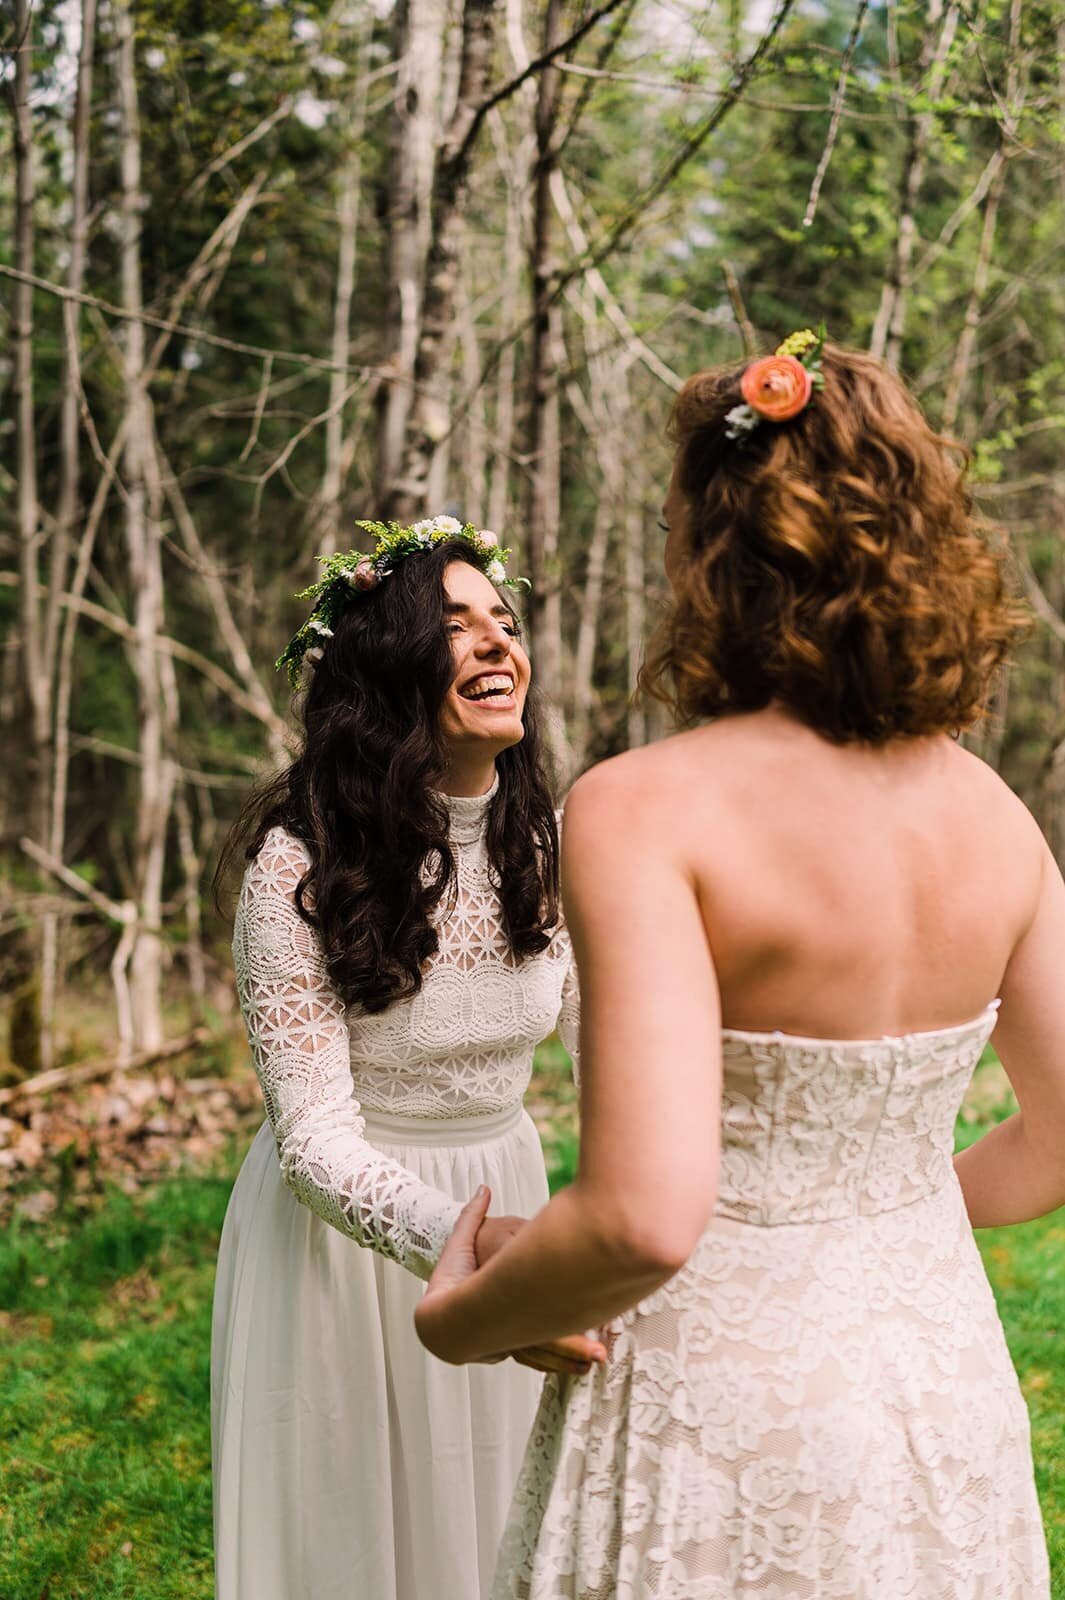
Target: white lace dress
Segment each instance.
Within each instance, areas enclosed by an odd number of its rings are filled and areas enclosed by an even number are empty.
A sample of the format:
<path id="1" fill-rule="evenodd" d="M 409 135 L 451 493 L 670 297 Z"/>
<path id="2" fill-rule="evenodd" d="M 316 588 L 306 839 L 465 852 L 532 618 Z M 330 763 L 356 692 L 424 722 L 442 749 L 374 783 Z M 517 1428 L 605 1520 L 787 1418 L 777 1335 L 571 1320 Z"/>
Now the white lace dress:
<path id="1" fill-rule="evenodd" d="M 532 1216 L 548 1198 L 536 1128 L 522 1108 L 535 1044 L 559 1024 L 568 1045 L 575 1042 L 577 1002 L 569 943 L 561 930 L 544 953 L 516 965 L 507 950 L 485 852 L 486 798 L 448 800 L 458 873 L 458 895 L 419 995 L 375 1015 L 347 1012 L 328 981 L 316 936 L 295 910 L 292 895 L 308 861 L 303 845 L 276 829 L 247 871 L 237 914 L 234 947 L 239 993 L 268 1115 L 242 1168 L 230 1201 L 220 1246 L 212 1345 L 212 1408 L 217 1600 L 478 1600 L 488 1592 L 500 1536 L 543 1381 L 515 1363 L 450 1368 L 427 1355 L 413 1332 L 413 1309 L 462 1205 L 483 1181 L 493 1189 L 492 1212 Z"/>
<path id="2" fill-rule="evenodd" d="M 503 1547 L 493 1600 L 1019 1600 L 1048 1600 L 1047 1560 L 1033 1478 L 1027 1414 L 952 1167 L 952 1129 L 962 1094 L 995 1021 L 994 1008 L 967 1026 L 871 1042 L 834 1042 L 725 1031 L 722 1168 L 718 1212 L 682 1273 L 609 1328 L 610 1363 L 585 1379 L 548 1379 Z"/>

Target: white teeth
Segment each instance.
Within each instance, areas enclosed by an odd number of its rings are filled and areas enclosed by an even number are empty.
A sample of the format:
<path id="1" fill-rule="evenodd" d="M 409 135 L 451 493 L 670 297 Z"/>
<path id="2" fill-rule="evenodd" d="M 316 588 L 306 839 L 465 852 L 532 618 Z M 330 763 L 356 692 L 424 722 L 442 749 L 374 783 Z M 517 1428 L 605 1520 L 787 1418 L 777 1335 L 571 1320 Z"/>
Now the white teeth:
<path id="1" fill-rule="evenodd" d="M 477 700 L 499 695 L 509 696 L 513 691 L 513 680 L 506 676 L 497 676 L 480 678 L 462 691 L 464 697 L 471 700 Z"/>

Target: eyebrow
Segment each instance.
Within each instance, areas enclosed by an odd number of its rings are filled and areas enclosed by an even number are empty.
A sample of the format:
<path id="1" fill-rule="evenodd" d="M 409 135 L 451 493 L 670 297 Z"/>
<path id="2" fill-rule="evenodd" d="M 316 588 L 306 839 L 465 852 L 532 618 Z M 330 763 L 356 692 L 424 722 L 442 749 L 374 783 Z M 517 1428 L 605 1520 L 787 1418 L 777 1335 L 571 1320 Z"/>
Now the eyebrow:
<path id="1" fill-rule="evenodd" d="M 449 616 L 465 616 L 471 614 L 472 608 L 467 604 L 448 600 L 445 604 L 445 614 Z M 515 615 L 505 604 L 499 603 L 490 608 L 490 616 L 511 618 Z"/>

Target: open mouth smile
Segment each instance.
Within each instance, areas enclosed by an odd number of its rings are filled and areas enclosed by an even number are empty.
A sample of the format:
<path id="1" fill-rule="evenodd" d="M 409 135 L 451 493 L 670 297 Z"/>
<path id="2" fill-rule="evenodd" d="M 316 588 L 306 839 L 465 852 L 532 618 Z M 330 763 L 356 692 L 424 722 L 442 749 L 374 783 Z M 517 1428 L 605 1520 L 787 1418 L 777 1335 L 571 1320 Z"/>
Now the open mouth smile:
<path id="1" fill-rule="evenodd" d="M 493 673 L 482 675 L 466 683 L 459 692 L 461 697 L 468 702 L 496 708 L 511 708 L 515 705 L 514 688 L 514 678 L 508 673 Z"/>

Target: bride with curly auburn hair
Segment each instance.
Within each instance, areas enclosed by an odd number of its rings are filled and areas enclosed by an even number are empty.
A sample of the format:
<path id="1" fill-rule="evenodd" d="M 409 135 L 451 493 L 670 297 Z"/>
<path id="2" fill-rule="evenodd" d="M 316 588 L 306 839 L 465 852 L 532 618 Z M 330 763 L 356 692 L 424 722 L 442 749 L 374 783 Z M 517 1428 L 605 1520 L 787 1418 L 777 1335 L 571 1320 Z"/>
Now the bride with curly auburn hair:
<path id="1" fill-rule="evenodd" d="M 562 856 L 563 896 L 582 984 L 582 1142 L 578 1177 L 483 1270 L 468 1247 L 486 1202 L 477 1198 L 457 1224 L 415 1317 L 422 1340 L 446 1361 L 458 1361 L 599 1325 L 609 1358 L 582 1378 L 548 1378 L 504 1542 L 492 1600 L 1049 1600 L 1049 1581 L 1025 1407 L 971 1229 L 1035 1218 L 1065 1203 L 1065 883 L 1033 819 L 992 770 L 950 737 L 979 718 L 1021 618 L 1003 583 L 1003 554 L 976 524 L 958 458 L 882 363 L 802 333 L 760 362 L 696 375 L 677 398 L 665 561 L 673 602 L 646 664 L 645 685 L 674 704 L 688 730 L 592 769 L 570 794 Z M 1021 1108 L 963 1155 L 952 1157 L 954 1120 L 971 1073 L 992 1036 Z"/>
<path id="2" fill-rule="evenodd" d="M 583 1371 L 600 1348 L 584 1338 L 537 1342 L 507 1363 L 446 1372 L 424 1354 L 412 1328 L 413 1309 L 466 1199 L 490 1184 L 499 1214 L 483 1220 L 474 1248 L 485 1263 L 548 1197 L 541 1144 L 523 1105 L 535 1044 L 557 1025 L 575 1045 L 577 995 L 568 939 L 559 921 L 557 831 L 527 658 L 493 538 L 445 521 L 383 532 L 374 557 L 330 557 L 312 615 L 283 656 L 297 677 L 305 655 L 316 660 L 302 709 L 304 740 L 292 765 L 251 801 L 227 848 L 247 859 L 233 937 L 239 995 L 267 1115 L 234 1186 L 220 1245 L 211 1350 L 217 1600 L 476 1600 L 485 1593 L 540 1387 L 537 1370 Z"/>

